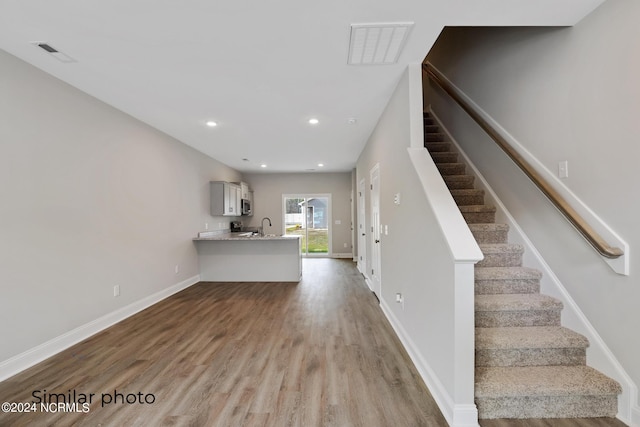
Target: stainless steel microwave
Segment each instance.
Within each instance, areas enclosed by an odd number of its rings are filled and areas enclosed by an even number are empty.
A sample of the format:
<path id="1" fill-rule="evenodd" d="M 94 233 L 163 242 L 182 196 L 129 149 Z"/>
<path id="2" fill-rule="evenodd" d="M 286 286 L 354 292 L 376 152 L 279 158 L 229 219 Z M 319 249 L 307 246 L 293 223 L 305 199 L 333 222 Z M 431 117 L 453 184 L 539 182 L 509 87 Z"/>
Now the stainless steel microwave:
<path id="1" fill-rule="evenodd" d="M 250 215 L 252 214 L 251 207 L 251 201 L 247 199 L 242 199 L 241 201 L 241 205 L 242 209 L 241 211 L 242 215 Z"/>

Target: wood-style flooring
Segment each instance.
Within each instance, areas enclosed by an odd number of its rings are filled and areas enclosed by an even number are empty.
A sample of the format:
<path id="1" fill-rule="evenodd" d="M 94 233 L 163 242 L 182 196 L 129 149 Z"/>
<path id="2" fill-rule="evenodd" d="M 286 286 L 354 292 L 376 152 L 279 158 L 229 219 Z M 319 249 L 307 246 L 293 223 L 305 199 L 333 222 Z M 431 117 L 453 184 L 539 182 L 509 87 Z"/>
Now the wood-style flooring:
<path id="1" fill-rule="evenodd" d="M 439 427 L 447 424 L 366 285 L 350 260 L 309 259 L 304 261 L 304 279 L 299 283 L 199 283 L 19 374 L 0 383 L 0 402 L 32 402 L 32 392 L 39 390 L 39 396 L 76 392 L 76 402 L 85 394 L 95 393 L 87 413 L 62 412 L 17 414 L 0 412 L 0 426 L 294 426 Z M 624 425 L 613 419 L 590 420 L 482 420 L 481 427 L 603 427 Z M 102 394 L 111 399 L 117 393 L 117 403 L 101 403 Z"/>
<path id="2" fill-rule="evenodd" d="M 89 413 L 60 413 L 0 414 L 0 426 L 90 426 L 428 426 L 447 426 L 446 422 L 382 313 L 376 301 L 350 260 L 310 259 L 304 263 L 304 279 L 299 283 L 199 283 L 31 368 L 0 384 L 0 402 L 30 402 L 34 390 L 58 393 L 95 394 Z M 124 396 L 115 404 L 101 405 L 101 394 L 113 396 L 116 391 Z M 138 402 L 149 394 L 156 398 L 152 404 Z M 128 395 L 135 403 L 121 403 Z"/>

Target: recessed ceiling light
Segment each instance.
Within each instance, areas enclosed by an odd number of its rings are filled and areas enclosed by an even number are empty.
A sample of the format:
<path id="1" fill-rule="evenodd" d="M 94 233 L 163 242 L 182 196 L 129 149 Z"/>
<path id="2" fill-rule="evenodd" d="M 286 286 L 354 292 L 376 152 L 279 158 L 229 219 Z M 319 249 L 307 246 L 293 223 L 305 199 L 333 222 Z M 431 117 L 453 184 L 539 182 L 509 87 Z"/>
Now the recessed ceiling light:
<path id="1" fill-rule="evenodd" d="M 317 167 L 318 165 L 318 167 L 322 167 L 325 165 L 322 163 L 318 163 Z"/>
<path id="2" fill-rule="evenodd" d="M 260 166 L 261 168 L 265 168 L 268 166 L 265 164 L 261 164 Z"/>
<path id="3" fill-rule="evenodd" d="M 210 127 L 216 127 L 218 125 L 217 122 L 210 120 L 206 122 L 206 125 Z"/>
<path id="4" fill-rule="evenodd" d="M 347 118 L 347 123 L 352 125 L 357 123 L 357 119 L 355 118 L 349 118 L 348 120 Z"/>
<path id="5" fill-rule="evenodd" d="M 309 119 L 308 123 L 314 125 L 319 123 L 319 120 L 316 118 L 313 118 Z"/>

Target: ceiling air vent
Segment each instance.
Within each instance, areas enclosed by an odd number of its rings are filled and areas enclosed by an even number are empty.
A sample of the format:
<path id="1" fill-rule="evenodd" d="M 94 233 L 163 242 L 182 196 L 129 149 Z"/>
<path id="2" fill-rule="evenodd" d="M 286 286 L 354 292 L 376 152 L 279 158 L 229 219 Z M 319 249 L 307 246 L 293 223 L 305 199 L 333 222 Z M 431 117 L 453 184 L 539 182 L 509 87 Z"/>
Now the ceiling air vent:
<path id="1" fill-rule="evenodd" d="M 351 24 L 350 42 L 349 51 L 348 64 L 355 65 L 368 65 L 391 64 L 396 63 L 412 26 L 414 22 L 400 22 L 398 23 L 381 23 L 359 24 Z"/>
<path id="2" fill-rule="evenodd" d="M 64 63 L 72 63 L 77 62 L 75 59 L 51 46 L 51 45 L 45 42 L 32 42 L 31 44 L 38 47 L 42 49 L 58 60 Z"/>

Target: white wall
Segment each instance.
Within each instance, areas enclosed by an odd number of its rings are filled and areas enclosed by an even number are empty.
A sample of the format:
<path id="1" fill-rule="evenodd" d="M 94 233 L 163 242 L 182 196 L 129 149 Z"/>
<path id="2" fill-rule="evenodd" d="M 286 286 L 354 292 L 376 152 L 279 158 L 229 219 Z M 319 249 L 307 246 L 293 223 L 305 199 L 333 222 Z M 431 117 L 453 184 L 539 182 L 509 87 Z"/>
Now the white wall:
<path id="1" fill-rule="evenodd" d="M 241 217 L 244 226 L 259 226 L 263 217 L 270 217 L 273 226 L 264 228 L 266 233 L 279 234 L 283 232 L 282 220 L 283 216 L 283 194 L 331 194 L 332 211 L 331 215 L 332 219 L 331 232 L 333 254 L 352 254 L 350 196 L 351 198 L 351 171 L 342 173 L 303 173 L 245 174 L 244 179 L 254 192 L 253 217 Z M 336 220 L 340 221 L 340 224 L 335 224 Z"/>
<path id="2" fill-rule="evenodd" d="M 417 85 L 410 70 L 406 70 L 357 163 L 357 181 L 366 180 L 366 231 L 371 229 L 371 211 L 370 170 L 378 163 L 380 171 L 380 221 L 390 232 L 381 236 L 381 292 L 379 296 L 382 308 L 394 327 L 448 421 L 453 425 L 471 425 L 458 422 L 458 416 L 471 414 L 473 421 L 477 413 L 473 404 L 473 307 L 467 307 L 468 344 L 466 349 L 457 348 L 456 332 L 460 313 L 456 313 L 456 285 L 457 273 L 451 248 L 438 217 L 425 197 L 425 190 L 411 161 L 408 150 L 412 145 L 412 121 L 417 113 L 419 140 L 423 139 L 421 108 L 421 95 L 420 72 L 417 68 Z M 465 387 L 459 387 L 456 369 L 456 350 L 469 355 L 464 370 L 467 374 Z M 463 227 L 464 222 L 444 184 L 438 175 L 438 182 L 452 209 L 456 212 Z M 371 271 L 371 233 L 367 233 L 367 272 Z M 462 388 L 466 388 L 466 408 L 458 406 L 456 392 L 460 392 Z M 473 297 L 473 275 L 468 277 L 468 293 Z M 396 292 L 403 294 L 404 304 L 395 301 Z M 394 204 L 394 196 L 400 192 L 400 205 Z M 414 97 L 418 97 L 417 112 L 415 109 Z M 478 249 L 467 229 L 469 240 Z"/>
<path id="3" fill-rule="evenodd" d="M 12 326 L 4 329 L 0 349 L 0 363 L 70 331 L 178 283 L 198 276 L 197 253 L 191 240 L 206 224 L 228 223 L 227 219 L 209 217 L 209 180 L 240 181 L 239 173 L 13 57 L 0 50 L 0 197 L 0 324 Z M 121 285 L 121 296 L 113 297 L 113 285 Z"/>
<path id="4" fill-rule="evenodd" d="M 615 274 L 533 186 L 475 126 L 469 124 L 464 115 L 436 91 L 431 92 L 428 100 L 516 219 L 636 384 L 640 384 L 640 342 L 638 338 L 640 289 L 639 260 L 636 249 L 640 244 L 640 228 L 637 223 L 640 200 L 635 173 L 640 150 L 637 139 L 640 134 L 640 57 L 637 53 L 640 49 L 640 3 L 632 0 L 610 0 L 573 28 L 450 28 L 445 30 L 427 58 L 550 170 L 557 171 L 559 161 L 568 160 L 570 175 L 562 182 L 584 202 L 630 245 L 631 275 L 625 276 Z"/>

